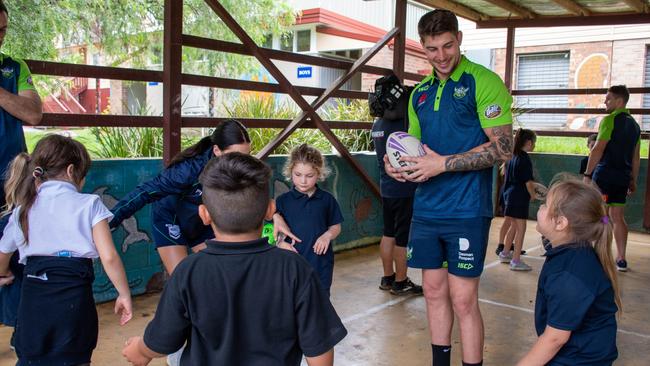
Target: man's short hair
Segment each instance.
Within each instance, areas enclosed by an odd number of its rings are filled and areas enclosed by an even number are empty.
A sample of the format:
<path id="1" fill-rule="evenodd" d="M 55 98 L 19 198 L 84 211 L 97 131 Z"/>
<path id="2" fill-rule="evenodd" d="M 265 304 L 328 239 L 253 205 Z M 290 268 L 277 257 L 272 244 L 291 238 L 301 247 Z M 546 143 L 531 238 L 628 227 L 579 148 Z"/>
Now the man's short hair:
<path id="1" fill-rule="evenodd" d="M 7 14 L 8 16 L 8 10 L 3 1 L 1 0 L 0 1 L 0 13 L 3 12 Z"/>
<path id="2" fill-rule="evenodd" d="M 265 163 L 254 157 L 241 153 L 233 152 L 211 159 L 204 169 L 199 178 L 203 191 L 202 197 L 203 203 L 206 207 L 215 226 L 222 232 L 228 234 L 236 234 L 249 233 L 257 230 L 262 226 L 269 202 L 269 183 L 271 175 L 271 170 Z"/>
<path id="3" fill-rule="evenodd" d="M 458 21 L 456 15 L 451 11 L 443 9 L 437 9 L 427 13 L 421 17 L 418 23 L 418 33 L 422 41 L 425 36 L 435 36 L 447 32 L 452 32 L 454 35 L 458 33 Z"/>
<path id="4" fill-rule="evenodd" d="M 629 99 L 629 91 L 625 85 L 614 85 L 609 88 L 608 91 L 609 92 L 623 99 L 626 105 Z"/>

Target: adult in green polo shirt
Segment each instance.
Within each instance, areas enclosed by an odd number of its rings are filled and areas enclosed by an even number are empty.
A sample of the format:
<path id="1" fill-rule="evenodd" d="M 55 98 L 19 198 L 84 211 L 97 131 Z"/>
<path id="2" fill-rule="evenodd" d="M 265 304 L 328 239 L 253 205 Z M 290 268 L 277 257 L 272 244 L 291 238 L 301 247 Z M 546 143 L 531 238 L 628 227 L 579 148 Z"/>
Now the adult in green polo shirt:
<path id="1" fill-rule="evenodd" d="M 628 232 L 628 228 L 624 217 L 626 196 L 636 191 L 640 160 L 640 127 L 626 108 L 629 97 L 629 92 L 625 85 L 617 85 L 609 88 L 605 99 L 606 111 L 610 114 L 603 118 L 600 124 L 596 142 L 590 153 L 587 167 L 584 174 L 585 181 L 593 180 L 599 188 L 608 206 L 608 214 L 613 223 L 614 229 L 614 234 L 617 250 L 616 264 L 619 271 L 627 271 L 628 267 L 625 255 Z"/>
<path id="2" fill-rule="evenodd" d="M 494 165 L 509 159 L 512 154 L 512 122 L 511 109 L 512 99 L 500 78 L 491 71 L 466 59 L 460 52 L 462 33 L 458 31 L 458 20 L 452 12 L 438 9 L 424 15 L 419 21 L 418 30 L 425 54 L 435 73 L 422 81 L 412 92 L 409 107 L 409 133 L 419 138 L 425 146 L 426 156 L 416 158 L 401 158 L 416 164 L 407 168 L 393 169 L 386 163 L 386 172 L 396 179 L 413 181 L 419 183 L 414 199 L 413 216 L 407 250 L 408 266 L 422 269 L 423 284 L 432 346 L 433 365 L 439 366 L 450 365 L 451 332 L 455 314 L 458 318 L 462 345 L 463 365 L 482 365 L 484 336 L 482 320 L 478 304 L 478 288 L 484 262 L 492 214 L 492 174 Z"/>

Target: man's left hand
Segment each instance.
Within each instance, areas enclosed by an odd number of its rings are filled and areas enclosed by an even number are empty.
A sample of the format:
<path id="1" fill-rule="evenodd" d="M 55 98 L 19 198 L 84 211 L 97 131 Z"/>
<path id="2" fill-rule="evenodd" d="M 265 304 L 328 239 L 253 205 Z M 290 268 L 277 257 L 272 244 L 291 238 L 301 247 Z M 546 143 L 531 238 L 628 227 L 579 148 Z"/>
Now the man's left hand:
<path id="1" fill-rule="evenodd" d="M 407 172 L 406 178 L 410 181 L 419 183 L 423 182 L 444 172 L 445 172 L 445 168 L 446 156 L 442 156 L 430 149 L 427 145 L 423 145 L 425 151 L 425 155 L 421 157 L 414 157 L 404 156 L 400 158 L 401 161 L 416 163 L 410 166 L 399 168 L 399 172 Z"/>

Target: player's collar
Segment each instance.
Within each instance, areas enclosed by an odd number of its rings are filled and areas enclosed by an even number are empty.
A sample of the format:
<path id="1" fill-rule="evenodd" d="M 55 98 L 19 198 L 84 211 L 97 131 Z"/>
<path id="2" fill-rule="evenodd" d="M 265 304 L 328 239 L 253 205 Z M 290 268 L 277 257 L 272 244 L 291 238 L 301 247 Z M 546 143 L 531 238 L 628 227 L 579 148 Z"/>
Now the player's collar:
<path id="1" fill-rule="evenodd" d="M 461 57 L 458 64 L 454 69 L 450 75 L 448 79 L 455 81 L 453 82 L 457 82 L 461 79 L 460 78 L 466 69 L 469 63 L 465 56 L 461 55 Z M 436 76 L 435 72 L 435 68 L 433 68 L 431 82 L 433 83 L 434 80 L 441 80 Z"/>

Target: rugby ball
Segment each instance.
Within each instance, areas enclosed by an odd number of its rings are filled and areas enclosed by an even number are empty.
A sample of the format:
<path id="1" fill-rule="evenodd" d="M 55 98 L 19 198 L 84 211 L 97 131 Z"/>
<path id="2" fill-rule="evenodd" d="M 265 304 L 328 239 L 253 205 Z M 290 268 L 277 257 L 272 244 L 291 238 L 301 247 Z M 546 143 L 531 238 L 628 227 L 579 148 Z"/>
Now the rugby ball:
<path id="1" fill-rule="evenodd" d="M 534 194 L 534 199 L 541 201 L 545 199 L 548 192 L 548 188 L 542 184 L 537 182 L 533 183 L 534 188 L 535 196 Z"/>
<path id="2" fill-rule="evenodd" d="M 391 134 L 389 136 L 386 143 L 386 154 L 391 165 L 395 168 L 405 167 L 415 164 L 413 163 L 400 160 L 402 156 L 416 157 L 424 156 L 425 152 L 422 144 L 419 139 L 405 132 L 398 131 Z"/>

